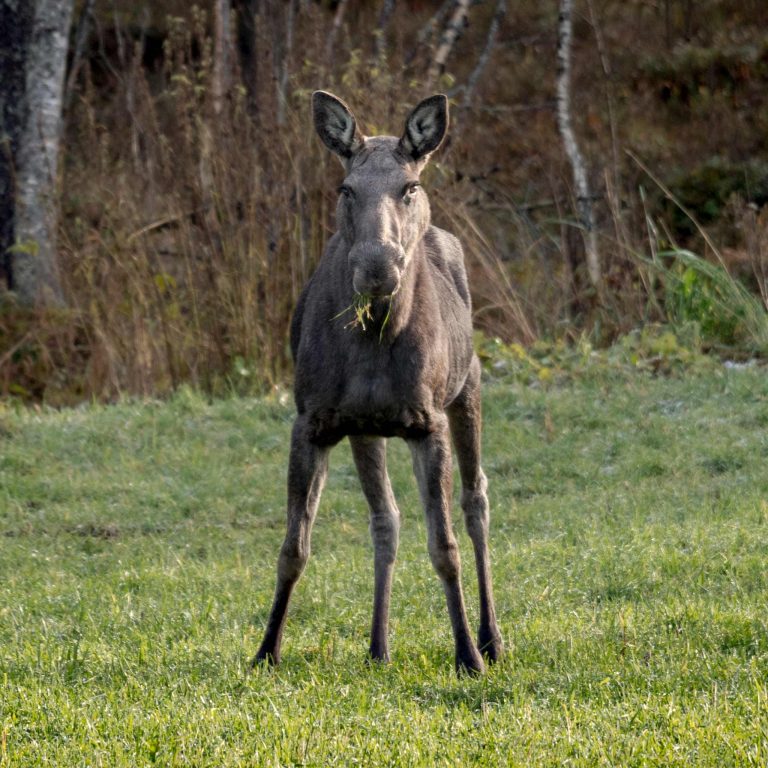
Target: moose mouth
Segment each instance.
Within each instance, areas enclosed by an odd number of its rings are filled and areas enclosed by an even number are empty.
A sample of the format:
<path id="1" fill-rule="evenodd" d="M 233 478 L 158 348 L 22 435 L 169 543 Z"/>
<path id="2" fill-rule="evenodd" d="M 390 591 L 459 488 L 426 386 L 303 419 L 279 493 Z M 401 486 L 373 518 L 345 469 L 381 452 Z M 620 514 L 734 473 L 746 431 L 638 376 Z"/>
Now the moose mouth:
<path id="1" fill-rule="evenodd" d="M 399 284 L 392 293 L 384 295 L 374 295 L 369 293 L 355 292 L 351 304 L 335 316 L 333 320 L 346 316 L 350 318 L 344 328 L 360 328 L 364 333 L 379 319 L 381 323 L 379 330 L 379 340 L 383 340 L 383 335 L 391 316 L 392 302 L 400 288 Z"/>

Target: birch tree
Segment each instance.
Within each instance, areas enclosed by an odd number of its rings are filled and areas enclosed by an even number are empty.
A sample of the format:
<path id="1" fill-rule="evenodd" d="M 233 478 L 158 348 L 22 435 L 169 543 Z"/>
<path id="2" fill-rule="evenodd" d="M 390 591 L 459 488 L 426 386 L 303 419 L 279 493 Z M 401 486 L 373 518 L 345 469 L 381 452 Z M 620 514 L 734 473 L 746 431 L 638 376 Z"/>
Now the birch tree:
<path id="1" fill-rule="evenodd" d="M 587 273 L 592 286 L 600 292 L 602 279 L 592 205 L 592 200 L 585 163 L 574 134 L 571 117 L 571 55 L 572 33 L 572 10 L 573 0 L 560 0 L 558 27 L 557 66 L 557 118 L 558 128 L 572 169 L 578 214 L 584 237 Z"/>
<path id="2" fill-rule="evenodd" d="M 427 74 L 428 90 L 432 87 L 439 77 L 445 70 L 447 59 L 456 41 L 467 23 L 470 0 L 456 0 L 454 11 L 444 31 L 436 50 Z"/>
<path id="3" fill-rule="evenodd" d="M 0 108 L 2 143 L 0 162 L 0 240 L 8 284 L 23 304 L 61 304 L 62 294 L 56 256 L 57 203 L 56 187 L 64 78 L 73 0 L 0 0 L 0 79 L 3 83 Z"/>

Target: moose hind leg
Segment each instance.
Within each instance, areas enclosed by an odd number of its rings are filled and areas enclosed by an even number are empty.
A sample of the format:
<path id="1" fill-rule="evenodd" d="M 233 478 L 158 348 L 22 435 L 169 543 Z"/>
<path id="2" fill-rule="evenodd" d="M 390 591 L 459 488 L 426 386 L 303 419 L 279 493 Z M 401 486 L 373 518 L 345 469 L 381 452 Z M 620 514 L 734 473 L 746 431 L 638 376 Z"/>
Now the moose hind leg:
<path id="1" fill-rule="evenodd" d="M 278 558 L 276 591 L 263 640 L 251 666 L 264 662 L 275 664 L 279 663 L 282 635 L 289 601 L 294 587 L 304 569 L 309 556 L 311 531 L 327 472 L 328 448 L 316 446 L 308 440 L 305 420 L 299 416 L 294 425 L 291 443 L 288 476 L 288 502 L 286 535 Z"/>
<path id="2" fill-rule="evenodd" d="M 445 594 L 455 642 L 455 662 L 458 673 L 478 674 L 484 671 L 483 660 L 472 639 L 467 620 L 461 584 L 461 566 L 457 542 L 452 529 L 450 509 L 452 485 L 451 453 L 447 421 L 443 416 L 442 423 L 436 424 L 436 431 L 425 437 L 410 441 L 414 470 L 425 510 L 428 535 L 428 549 L 432 563 L 441 580 Z"/>
<path id="3" fill-rule="evenodd" d="M 385 438 L 361 437 L 350 437 L 353 456 L 363 491 L 370 509 L 370 527 L 374 550 L 374 603 L 370 642 L 370 658 L 379 661 L 389 661 L 388 638 L 388 619 L 393 572 L 398 547 L 400 515 L 392 490 L 386 467 L 386 442 Z"/>
<path id="4" fill-rule="evenodd" d="M 462 482 L 461 504 L 464 514 L 467 532 L 473 544 L 479 588 L 480 604 L 480 625 L 478 633 L 478 647 L 490 662 L 496 661 L 503 653 L 503 644 L 496 619 L 488 544 L 489 522 L 489 505 L 486 491 L 487 481 L 480 464 L 481 422 L 480 382 L 480 362 L 474 358 L 464 389 L 448 409 L 451 430 Z"/>

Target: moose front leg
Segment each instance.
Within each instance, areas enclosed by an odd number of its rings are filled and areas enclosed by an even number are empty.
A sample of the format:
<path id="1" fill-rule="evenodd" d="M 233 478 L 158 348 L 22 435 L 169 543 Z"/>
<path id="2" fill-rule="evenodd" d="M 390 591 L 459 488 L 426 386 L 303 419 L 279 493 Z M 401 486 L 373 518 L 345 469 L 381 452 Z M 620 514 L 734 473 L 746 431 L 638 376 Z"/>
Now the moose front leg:
<path id="1" fill-rule="evenodd" d="M 386 469 L 386 442 L 385 438 L 361 437 L 350 437 L 350 442 L 361 485 L 370 509 L 370 527 L 374 548 L 374 604 L 370 644 L 370 657 L 378 661 L 389 661 L 388 640 L 388 618 L 393 571 L 398 547 L 400 516 Z"/>
<path id="2" fill-rule="evenodd" d="M 452 527 L 450 508 L 452 489 L 452 473 L 450 443 L 447 418 L 435 418 L 435 431 L 420 439 L 409 441 L 413 459 L 414 470 L 425 510 L 428 533 L 428 549 L 432 563 L 440 578 L 444 589 L 455 642 L 455 663 L 457 671 L 478 674 L 484 671 L 484 663 L 472 639 L 466 615 L 461 584 L 461 566 L 457 542 Z"/>
<path id="3" fill-rule="evenodd" d="M 305 566 L 309 556 L 311 531 L 327 472 L 328 448 L 315 445 L 309 441 L 306 419 L 300 415 L 295 422 L 292 434 L 288 476 L 288 495 L 287 532 L 278 558 L 276 591 L 264 638 L 258 651 L 252 662 L 252 667 L 261 662 L 273 664 L 279 663 L 282 634 L 291 593 Z"/>

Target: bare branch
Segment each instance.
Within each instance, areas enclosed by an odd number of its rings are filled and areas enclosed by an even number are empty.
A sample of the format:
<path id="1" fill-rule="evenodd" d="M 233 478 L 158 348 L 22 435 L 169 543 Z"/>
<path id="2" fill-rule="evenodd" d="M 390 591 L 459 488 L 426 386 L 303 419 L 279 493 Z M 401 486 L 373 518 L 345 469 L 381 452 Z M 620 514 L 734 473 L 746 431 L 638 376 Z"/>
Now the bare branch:
<path id="1" fill-rule="evenodd" d="M 95 0 L 86 0 L 79 15 L 75 35 L 75 42 L 72 55 L 70 70 L 67 76 L 66 81 L 64 95 L 64 112 L 68 111 L 78 74 L 81 66 L 86 43 L 88 38 L 90 24 L 93 12 L 93 8 Z"/>
<path id="2" fill-rule="evenodd" d="M 506 0 L 497 0 L 496 7 L 489 28 L 484 48 L 479 57 L 475 68 L 470 75 L 464 89 L 463 107 L 468 107 L 471 103 L 474 90 L 490 58 L 497 39 L 499 29 L 507 10 L 507 4 Z"/>
<path id="3" fill-rule="evenodd" d="M 396 0 L 383 0 L 379 14 L 376 29 L 374 33 L 374 50 L 376 61 L 382 65 L 386 58 L 387 43 L 386 40 L 386 31 L 388 26 L 396 4 Z"/>
<path id="4" fill-rule="evenodd" d="M 326 42 L 326 62 L 330 63 L 334 48 L 336 38 L 343 22 L 345 12 L 348 4 L 348 0 L 339 0 L 334 17 L 333 23 Z"/>
<path id="5" fill-rule="evenodd" d="M 288 94 L 288 83 L 290 72 L 290 61 L 293 50 L 295 18 L 298 10 L 296 0 L 288 0 L 284 9 L 284 34 L 275 49 L 276 58 L 274 63 L 277 85 L 277 125 L 281 127 L 285 124 Z"/>
<path id="6" fill-rule="evenodd" d="M 590 17 L 590 22 L 594 32 L 598 52 L 605 79 L 605 87 L 611 139 L 613 169 L 613 183 L 618 190 L 619 184 L 619 160 L 617 124 L 614 106 L 615 101 L 612 80 L 612 74 L 603 36 L 595 11 L 593 0 L 587 0 Z"/>

